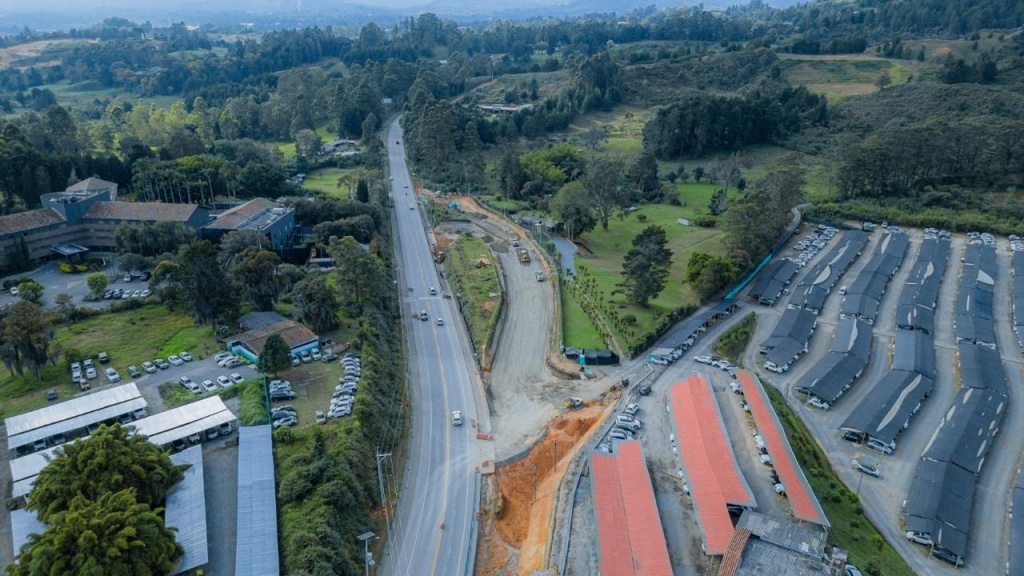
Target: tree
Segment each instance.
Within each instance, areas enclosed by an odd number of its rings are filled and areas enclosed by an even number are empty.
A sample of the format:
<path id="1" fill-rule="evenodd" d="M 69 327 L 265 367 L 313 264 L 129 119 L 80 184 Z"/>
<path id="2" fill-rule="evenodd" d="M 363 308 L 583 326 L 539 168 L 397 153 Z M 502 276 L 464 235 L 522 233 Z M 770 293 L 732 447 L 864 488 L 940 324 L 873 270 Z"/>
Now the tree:
<path id="1" fill-rule="evenodd" d="M 266 374 L 274 373 L 275 378 L 279 371 L 287 369 L 291 364 L 291 356 L 290 349 L 282 337 L 278 334 L 273 334 L 265 340 L 263 347 L 259 355 L 257 368 L 261 373 Z"/>
<path id="2" fill-rule="evenodd" d="M 254 248 L 261 249 L 265 240 L 263 236 L 259 231 L 252 229 L 242 229 L 229 231 L 220 241 L 217 260 L 220 264 L 228 268 L 234 265 L 235 259 L 249 248 Z"/>
<path id="3" fill-rule="evenodd" d="M 555 195 L 551 202 L 549 209 L 564 225 L 568 238 L 573 239 L 583 233 L 593 229 L 597 222 L 590 203 L 589 195 L 581 182 L 575 181 L 567 184 Z"/>
<path id="4" fill-rule="evenodd" d="M 164 500 L 167 490 L 183 477 L 183 470 L 172 465 L 167 451 L 149 442 L 144 435 L 129 435 L 129 430 L 117 423 L 111 426 L 103 425 L 87 438 L 64 444 L 56 457 L 39 474 L 29 495 L 29 509 L 36 511 L 43 522 L 49 522 L 54 516 L 71 507 L 72 501 L 78 494 L 91 501 L 98 501 L 101 496 L 130 489 L 138 502 L 155 508 Z"/>
<path id="5" fill-rule="evenodd" d="M 217 248 L 207 240 L 200 240 L 182 247 L 173 260 L 162 261 L 154 270 L 150 283 L 153 288 L 158 289 L 161 299 L 170 307 L 182 307 L 188 310 L 198 324 L 209 324 L 218 320 L 233 318 L 237 312 L 237 289 L 217 262 Z"/>
<path id="6" fill-rule="evenodd" d="M 607 140 L 608 136 L 607 131 L 602 127 L 596 126 L 583 133 L 582 137 L 583 144 L 586 144 L 589 149 L 594 150 L 604 141 Z"/>
<path id="7" fill-rule="evenodd" d="M 737 273 L 732 263 L 727 259 L 720 256 L 713 256 L 705 253 L 695 252 L 691 256 L 687 264 L 686 281 L 691 285 L 701 301 L 705 302 L 734 281 Z"/>
<path id="8" fill-rule="evenodd" d="M 667 247 L 667 237 L 664 229 L 659 226 L 648 226 L 634 238 L 632 247 L 625 256 L 623 266 L 623 281 L 619 286 L 630 301 L 644 307 L 663 290 L 671 264 L 672 252 Z"/>
<path id="9" fill-rule="evenodd" d="M 21 550 L 17 563 L 8 564 L 7 571 L 11 576 L 41 576 L 49 574 L 79 574 L 85 576 L 114 575 L 161 576 L 172 571 L 183 550 L 175 541 L 175 532 L 164 525 L 161 509 L 137 502 L 131 488 L 104 494 L 93 502 L 81 494 L 75 495 L 66 508 L 51 516 L 42 535 L 32 534 L 26 547 Z"/>
<path id="10" fill-rule="evenodd" d="M 277 280 L 276 271 L 281 262 L 280 258 L 275 253 L 250 247 L 243 252 L 231 270 L 233 278 L 243 291 L 248 300 L 258 310 L 271 310 L 280 293 L 280 286 Z"/>
<path id="11" fill-rule="evenodd" d="M 23 300 L 37 304 L 41 301 L 44 289 L 42 285 L 37 281 L 30 278 L 25 278 L 18 285 L 19 292 L 18 296 Z"/>
<path id="12" fill-rule="evenodd" d="M 86 284 L 90 291 L 95 296 L 102 295 L 108 284 L 109 280 L 105 272 L 94 272 L 86 275 Z"/>
<path id="13" fill-rule="evenodd" d="M 309 129 L 302 129 L 295 134 L 295 142 L 296 154 L 302 158 L 309 159 L 313 157 L 320 150 L 322 143 L 321 137 L 315 132 Z"/>
<path id="14" fill-rule="evenodd" d="M 26 300 L 19 300 L 9 306 L 0 323 L 2 330 L 2 344 L 0 348 L 5 366 L 22 377 L 25 366 L 38 378 L 44 365 L 56 360 L 50 347 L 55 337 L 55 332 L 49 319 L 39 305 Z"/>
<path id="15" fill-rule="evenodd" d="M 340 239 L 332 237 L 329 248 L 329 252 L 335 263 L 340 296 L 346 304 L 359 307 L 372 301 L 379 301 L 389 288 L 383 284 L 384 274 L 379 260 L 363 248 L 354 238 L 346 236 Z"/>
<path id="16" fill-rule="evenodd" d="M 699 183 L 705 174 L 705 170 L 702 166 L 698 166 L 693 169 L 692 173 L 695 181 L 695 182 Z"/>
<path id="17" fill-rule="evenodd" d="M 892 79 L 888 71 L 883 71 L 876 80 L 875 84 L 880 90 L 884 90 L 884 89 L 892 84 Z"/>
<path id="18" fill-rule="evenodd" d="M 633 163 L 629 168 L 627 176 L 636 193 L 636 195 L 645 200 L 653 200 L 660 191 L 660 187 L 657 162 L 654 153 L 648 148 L 644 148 L 642 152 L 634 159 Z"/>
<path id="19" fill-rule="evenodd" d="M 74 298 L 70 293 L 62 292 L 55 297 L 54 301 L 56 308 L 57 319 L 61 322 L 69 322 L 75 314 L 76 310 L 74 303 Z"/>
<path id="20" fill-rule="evenodd" d="M 369 187 L 367 181 L 361 178 L 357 181 L 356 192 L 356 199 L 360 202 L 365 203 L 369 202 Z"/>
<path id="21" fill-rule="evenodd" d="M 619 159 L 597 158 L 588 163 L 583 181 L 587 191 L 590 195 L 593 208 L 603 229 L 608 230 L 609 217 L 617 208 L 622 208 L 629 199 L 629 195 L 625 192 L 621 184 L 621 176 L 623 172 L 623 164 Z"/>
<path id="22" fill-rule="evenodd" d="M 142 271 L 151 269 L 153 266 L 153 260 L 142 255 L 128 252 L 117 257 L 118 268 L 121 272 L 128 273 L 134 271 Z"/>
<path id="23" fill-rule="evenodd" d="M 326 277 L 319 275 L 310 275 L 297 282 L 291 292 L 291 299 L 295 306 L 295 312 L 297 319 L 318 334 L 322 334 L 336 327 L 338 322 L 337 315 L 339 304 L 336 290 L 326 282 Z"/>

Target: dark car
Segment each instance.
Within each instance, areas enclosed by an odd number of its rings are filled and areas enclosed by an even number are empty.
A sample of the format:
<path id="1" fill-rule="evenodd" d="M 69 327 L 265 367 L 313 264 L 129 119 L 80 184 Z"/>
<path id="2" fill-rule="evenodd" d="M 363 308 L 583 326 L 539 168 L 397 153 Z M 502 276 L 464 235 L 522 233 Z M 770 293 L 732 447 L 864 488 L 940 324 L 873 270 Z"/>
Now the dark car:
<path id="1" fill-rule="evenodd" d="M 287 390 L 276 390 L 271 392 L 271 400 L 273 401 L 288 400 L 295 399 L 296 395 L 293 391 Z"/>
<path id="2" fill-rule="evenodd" d="M 963 566 L 963 559 L 948 550 L 944 548 L 935 548 L 932 553 L 936 557 L 957 567 Z"/>
<path id="3" fill-rule="evenodd" d="M 852 431 L 847 431 L 842 434 L 842 439 L 852 442 L 856 444 L 861 444 L 863 441 L 863 435 L 859 433 Z"/>
<path id="4" fill-rule="evenodd" d="M 645 385 L 638 388 L 638 393 L 642 396 L 646 396 L 650 395 L 651 391 L 651 387 L 646 385 Z"/>

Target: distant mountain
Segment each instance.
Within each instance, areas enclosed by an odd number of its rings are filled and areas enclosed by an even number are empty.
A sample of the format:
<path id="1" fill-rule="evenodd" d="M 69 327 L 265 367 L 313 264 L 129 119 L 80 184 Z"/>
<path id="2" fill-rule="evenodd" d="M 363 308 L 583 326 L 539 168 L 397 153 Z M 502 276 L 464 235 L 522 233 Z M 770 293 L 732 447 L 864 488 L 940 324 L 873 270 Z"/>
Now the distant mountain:
<path id="1" fill-rule="evenodd" d="M 408 17 L 427 12 L 462 22 L 476 22 L 497 19 L 520 20 L 539 17 L 568 17 L 599 13 L 627 14 L 635 9 L 655 5 L 661 8 L 674 6 L 703 4 L 705 8 L 718 9 L 742 3 L 734 0 L 679 1 L 675 0 L 523 0 L 507 3 L 498 3 L 481 0 L 365 0 L 361 2 L 338 2 L 334 0 L 152 0 L 145 2 L 134 0 L 94 0 L 87 3 L 70 3 L 65 0 L 6 0 L 0 8 L 0 34 L 20 32 L 24 27 L 45 31 L 88 27 L 108 17 L 116 16 L 140 22 L 147 21 L 158 26 L 179 22 L 194 24 L 230 25 L 250 22 L 260 29 L 336 24 L 358 26 L 371 21 L 387 26 Z M 768 0 L 769 5 L 780 7 L 796 4 L 799 0 Z"/>

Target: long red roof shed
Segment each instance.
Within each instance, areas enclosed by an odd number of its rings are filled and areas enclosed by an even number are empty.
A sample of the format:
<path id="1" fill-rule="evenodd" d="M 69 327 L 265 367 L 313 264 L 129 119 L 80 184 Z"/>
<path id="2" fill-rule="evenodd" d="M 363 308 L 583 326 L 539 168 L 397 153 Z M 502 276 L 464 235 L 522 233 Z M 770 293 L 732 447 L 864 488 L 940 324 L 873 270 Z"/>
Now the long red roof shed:
<path id="1" fill-rule="evenodd" d="M 826 527 L 830 525 L 802 470 L 796 460 L 781 424 L 759 380 L 747 371 L 739 370 L 737 375 L 756 425 L 763 439 L 792 507 L 792 513 L 794 517 Z"/>
<path id="2" fill-rule="evenodd" d="M 691 492 L 705 536 L 704 551 L 710 555 L 723 555 L 733 534 L 733 527 L 726 504 L 756 507 L 756 501 L 739 468 L 727 436 L 721 414 L 710 383 L 700 375 L 692 375 L 686 380 L 674 384 L 669 395 L 672 415 L 683 461 L 689 480 Z"/>
<path id="3" fill-rule="evenodd" d="M 616 445 L 616 454 L 594 452 L 591 456 L 591 472 L 599 538 L 600 572 L 603 576 L 672 576 L 672 569 L 651 482 L 639 441 L 624 441 Z"/>

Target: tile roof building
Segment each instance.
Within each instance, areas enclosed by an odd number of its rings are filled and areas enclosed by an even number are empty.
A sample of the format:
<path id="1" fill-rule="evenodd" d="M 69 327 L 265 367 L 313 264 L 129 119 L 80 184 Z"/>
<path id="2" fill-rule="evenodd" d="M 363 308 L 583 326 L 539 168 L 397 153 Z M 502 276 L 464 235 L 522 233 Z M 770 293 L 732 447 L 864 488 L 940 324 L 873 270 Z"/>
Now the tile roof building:
<path id="1" fill-rule="evenodd" d="M 294 210 L 261 198 L 242 203 L 219 214 L 213 214 L 206 206 L 156 202 L 117 202 L 117 184 L 93 177 L 69 187 L 64 191 L 41 195 L 41 208 L 0 217 L 0 257 L 8 258 L 19 254 L 32 263 L 57 256 L 80 253 L 88 249 L 109 250 L 114 249 L 116 229 L 125 223 L 148 224 L 169 221 L 182 223 L 198 232 L 200 236 L 215 241 L 231 230 L 250 229 L 259 231 L 267 240 L 267 248 L 278 250 L 287 247 L 295 228 Z"/>

